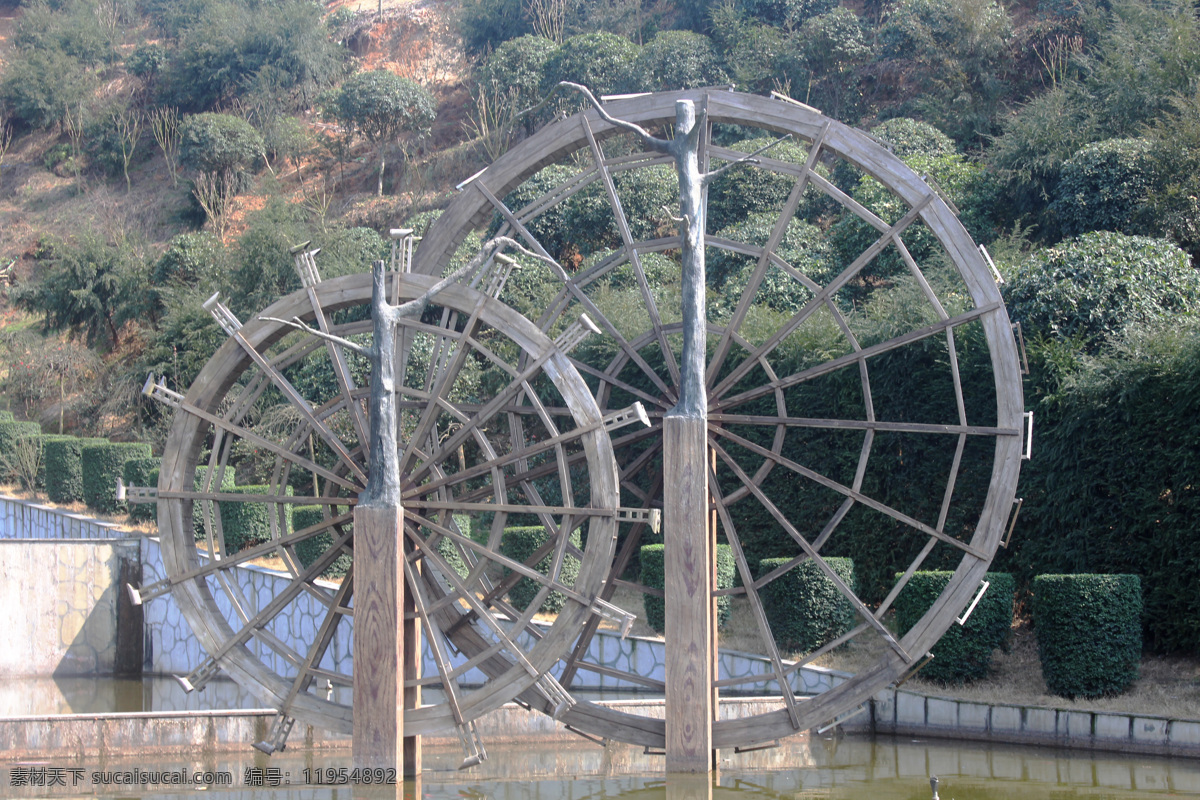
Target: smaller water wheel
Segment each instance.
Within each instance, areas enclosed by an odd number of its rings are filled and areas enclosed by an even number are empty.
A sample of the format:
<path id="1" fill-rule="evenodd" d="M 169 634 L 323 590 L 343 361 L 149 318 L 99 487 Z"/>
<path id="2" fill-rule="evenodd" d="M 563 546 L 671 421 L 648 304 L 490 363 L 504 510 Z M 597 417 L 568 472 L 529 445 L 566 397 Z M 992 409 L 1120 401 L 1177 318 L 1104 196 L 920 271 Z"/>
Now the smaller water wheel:
<path id="1" fill-rule="evenodd" d="M 470 762 L 484 755 L 472 721 L 518 696 L 562 714 L 575 702 L 549 672 L 569 651 L 592 614 L 628 621 L 599 597 L 611 564 L 618 523 L 657 519 L 657 512 L 618 508 L 617 475 L 608 431 L 647 420 L 638 405 L 603 414 L 566 354 L 593 330 L 586 318 L 566 326 L 554 340 L 493 297 L 509 275 L 512 262 L 493 261 L 475 281 L 482 291 L 455 284 L 439 294 L 423 317 L 401 322 L 400 437 L 406 559 L 404 580 L 437 664 L 437 673 L 405 682 L 421 698 L 404 717 L 408 736 L 458 728 Z M 295 717 L 335 731 L 351 732 L 352 709 L 348 640 L 353 628 L 354 540 L 351 510 L 367 479 L 365 377 L 340 346 L 281 323 L 294 318 L 353 342 L 369 335 L 370 274 L 320 281 L 312 252 L 296 255 L 304 287 L 243 324 L 214 296 L 205 305 L 230 336 L 183 396 L 150 379 L 146 392 L 175 409 L 157 489 L 141 491 L 142 499 L 156 498 L 167 579 L 133 592 L 140 602 L 171 593 L 209 656 L 183 682 L 199 689 L 221 669 L 279 713 L 271 735 L 257 746 L 269 752 L 282 748 Z M 286 588 L 266 599 L 247 591 L 239 580 L 240 566 L 269 556 L 287 576 Z M 267 475 L 265 495 L 222 488 L 222 476 L 251 453 Z M 244 546 L 233 539 L 230 522 L 252 507 L 268 510 L 269 539 Z M 435 280 L 396 271 L 388 275 L 393 303 L 421 296 Z M 516 523 L 542 528 L 544 541 L 533 551 L 514 559 L 506 531 Z M 297 530 L 289 524 L 290 508 L 320 506 L 319 519 Z M 537 610 L 553 592 L 562 607 L 552 619 L 535 625 Z M 526 585 L 524 608 L 509 602 L 518 583 Z M 339 581 L 322 577 L 339 564 L 345 573 Z M 487 523 L 467 530 L 466 514 Z"/>

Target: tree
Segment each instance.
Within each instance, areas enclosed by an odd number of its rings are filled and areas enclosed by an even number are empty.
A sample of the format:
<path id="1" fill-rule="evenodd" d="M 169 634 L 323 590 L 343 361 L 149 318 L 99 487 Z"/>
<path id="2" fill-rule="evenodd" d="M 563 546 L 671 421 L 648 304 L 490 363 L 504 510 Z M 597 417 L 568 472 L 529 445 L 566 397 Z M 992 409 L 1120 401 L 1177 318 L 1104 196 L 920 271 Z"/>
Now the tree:
<path id="1" fill-rule="evenodd" d="M 327 109 L 343 126 L 363 136 L 377 148 L 379 160 L 377 195 L 382 196 L 387 147 L 394 142 L 400 145 L 403 160 L 407 161 L 417 146 L 431 134 L 436 111 L 436 101 L 429 91 L 412 80 L 398 76 L 386 70 L 375 70 L 354 74 L 331 97 Z"/>
<path id="2" fill-rule="evenodd" d="M 862 23 L 855 13 L 843 6 L 806 19 L 801 27 L 798 39 L 801 45 L 805 63 L 810 73 L 810 87 L 806 101 L 821 107 L 826 114 L 836 119 L 845 118 L 847 111 L 855 106 L 854 101 L 861 92 L 854 77 L 856 68 L 868 61 L 871 54 Z"/>
<path id="3" fill-rule="evenodd" d="M 343 73 L 346 53 L 329 35 L 321 19 L 321 5 L 307 0 L 278 0 L 268 3 L 222 1 L 199 3 L 177 16 L 171 24 L 178 32 L 179 44 L 162 71 L 158 86 L 160 103 L 172 105 L 186 111 L 203 111 L 226 103 L 252 89 L 267 74 L 287 106 L 295 108 L 308 106 L 317 94 Z"/>
<path id="4" fill-rule="evenodd" d="M 248 122 L 232 114 L 203 113 L 185 117 L 180 125 L 180 161 L 202 173 L 227 174 L 241 174 L 260 156 L 263 149 L 262 138 Z"/>
<path id="5" fill-rule="evenodd" d="M 837 0 L 738 0 L 738 4 L 747 16 L 756 18 L 775 26 L 798 26 L 811 17 L 828 12 L 837 7 Z"/>
<path id="6" fill-rule="evenodd" d="M 61 122 L 69 109 L 76 108 L 91 95 L 96 78 L 75 58 L 56 49 L 30 51 L 5 64 L 3 83 L 0 87 L 0 97 L 15 116 L 34 128 L 47 129 Z"/>
<path id="7" fill-rule="evenodd" d="M 120 327 L 132 315 L 127 313 L 130 303 L 137 303 L 141 296 L 136 292 L 131 295 L 125 281 L 125 276 L 137 267 L 140 260 L 127 241 L 109 242 L 89 230 L 69 242 L 54 242 L 49 246 L 41 281 L 26 287 L 20 287 L 15 294 L 16 302 L 31 311 L 44 314 L 44 325 L 47 330 L 67 330 L 85 335 L 89 343 L 106 338 L 114 347 L 120 343 Z"/>
<path id="8" fill-rule="evenodd" d="M 881 66 L 907 89 L 913 109 L 961 142 L 980 140 L 994 132 L 1005 89 L 1003 78 L 1008 47 L 1012 37 L 1012 23 L 1004 7 L 993 0 L 900 0 L 889 11 L 878 31 Z"/>

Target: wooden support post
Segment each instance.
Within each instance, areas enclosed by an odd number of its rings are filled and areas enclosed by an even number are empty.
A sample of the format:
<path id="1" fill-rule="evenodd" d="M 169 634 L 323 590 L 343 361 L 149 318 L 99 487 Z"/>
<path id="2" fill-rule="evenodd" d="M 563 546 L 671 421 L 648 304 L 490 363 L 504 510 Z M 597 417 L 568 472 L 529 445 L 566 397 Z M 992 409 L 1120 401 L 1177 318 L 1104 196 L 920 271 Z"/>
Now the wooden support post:
<path id="1" fill-rule="evenodd" d="M 665 586 L 665 628 L 671 644 L 665 670 L 666 694 L 666 769 L 668 773 L 709 773 L 713 767 L 712 726 L 715 714 L 712 689 L 715 654 L 713 648 L 714 622 L 712 601 L 714 556 L 709 521 L 707 426 L 705 418 L 669 415 L 664 418 L 663 436 L 664 488 L 664 574 L 669 576 Z"/>
<path id="2" fill-rule="evenodd" d="M 400 506 L 359 506 L 354 508 L 355 555 L 353 684 L 354 706 L 352 747 L 354 766 L 362 768 L 395 768 L 400 775 L 404 770 L 403 708 L 405 700 L 402 675 L 405 664 L 405 593 L 403 560 L 403 515 Z"/>
<path id="3" fill-rule="evenodd" d="M 404 624 L 403 631 L 402 675 L 405 681 L 415 680 L 421 677 L 422 651 L 421 629 L 414 598 L 412 592 L 405 591 L 403 597 Z M 419 779 L 422 766 L 422 748 L 420 736 L 403 736 L 403 763 L 401 773 L 407 779 Z M 414 709 L 420 706 L 421 691 L 419 685 L 403 689 L 403 710 Z M 404 587 L 403 571 L 397 580 Z M 412 545 L 407 543 L 405 550 L 411 550 Z M 420 797 L 419 790 L 416 796 Z"/>

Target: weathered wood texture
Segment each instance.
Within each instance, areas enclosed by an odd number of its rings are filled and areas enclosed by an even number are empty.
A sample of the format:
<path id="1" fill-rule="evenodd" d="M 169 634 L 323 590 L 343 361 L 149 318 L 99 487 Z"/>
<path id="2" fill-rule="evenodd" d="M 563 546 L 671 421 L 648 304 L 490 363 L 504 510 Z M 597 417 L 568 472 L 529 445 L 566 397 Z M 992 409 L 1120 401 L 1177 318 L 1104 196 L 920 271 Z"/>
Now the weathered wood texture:
<path id="1" fill-rule="evenodd" d="M 400 507 L 360 506 L 354 509 L 355 543 L 355 564 L 354 695 L 355 701 L 352 742 L 353 759 L 356 767 L 405 769 L 404 724 L 405 691 L 402 671 L 408 663 L 405 652 L 406 628 L 404 616 L 405 596 L 403 558 L 403 512 Z"/>
<path id="2" fill-rule="evenodd" d="M 714 557 L 709 514 L 707 426 L 703 417 L 666 416 L 663 423 L 664 463 L 664 520 L 665 626 L 668 638 L 668 657 L 665 667 L 666 689 L 666 770 L 671 773 L 707 773 L 713 766 L 712 724 L 714 720 L 713 689 L 715 667 L 713 599 Z"/>

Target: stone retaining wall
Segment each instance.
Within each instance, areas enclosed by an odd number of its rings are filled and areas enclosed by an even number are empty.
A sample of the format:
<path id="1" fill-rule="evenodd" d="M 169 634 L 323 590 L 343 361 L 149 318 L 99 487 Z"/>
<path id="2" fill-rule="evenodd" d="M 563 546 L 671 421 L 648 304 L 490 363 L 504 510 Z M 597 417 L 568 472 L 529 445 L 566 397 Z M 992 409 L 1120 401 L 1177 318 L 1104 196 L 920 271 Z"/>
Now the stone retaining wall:
<path id="1" fill-rule="evenodd" d="M 118 525 L 22 499 L 0 496 L 0 539 L 107 539 L 132 537 L 137 534 L 124 530 Z"/>
<path id="2" fill-rule="evenodd" d="M 1002 704 L 988 704 L 930 696 L 903 690 L 890 690 L 877 694 L 872 701 L 872 725 L 875 732 L 902 735 L 940 736 L 998 742 L 1043 744 L 1074 748 L 1173 755 L 1200 758 L 1200 721 L 1175 719 L 1116 712 L 1097 712 Z"/>

